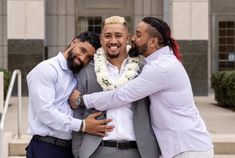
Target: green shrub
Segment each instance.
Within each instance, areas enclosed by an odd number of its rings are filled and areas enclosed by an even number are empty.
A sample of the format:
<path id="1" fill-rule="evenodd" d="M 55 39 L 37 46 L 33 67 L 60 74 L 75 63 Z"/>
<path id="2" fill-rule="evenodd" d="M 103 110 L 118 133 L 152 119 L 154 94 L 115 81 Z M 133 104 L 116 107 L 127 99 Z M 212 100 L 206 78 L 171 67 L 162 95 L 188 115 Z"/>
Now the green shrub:
<path id="1" fill-rule="evenodd" d="M 221 71 L 213 74 L 211 80 L 212 78 L 212 87 L 214 90 L 215 95 L 215 99 L 218 103 L 219 106 L 221 106 L 235 109 L 235 71 Z"/>
<path id="2" fill-rule="evenodd" d="M 0 72 L 3 72 L 4 74 L 4 100 L 6 97 L 7 93 L 11 78 L 12 72 L 8 71 L 9 70 L 0 69 Z"/>

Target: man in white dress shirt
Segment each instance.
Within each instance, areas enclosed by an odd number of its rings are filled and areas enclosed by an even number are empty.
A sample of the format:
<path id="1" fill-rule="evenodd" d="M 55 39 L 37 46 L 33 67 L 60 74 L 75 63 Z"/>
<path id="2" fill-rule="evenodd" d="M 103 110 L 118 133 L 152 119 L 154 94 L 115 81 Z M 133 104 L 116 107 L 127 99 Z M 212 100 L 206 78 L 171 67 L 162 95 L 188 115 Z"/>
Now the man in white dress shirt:
<path id="1" fill-rule="evenodd" d="M 80 105 L 84 105 L 88 108 L 95 108 L 99 110 L 115 109 L 115 108 L 124 106 L 128 103 L 135 101 L 146 96 L 150 96 L 151 105 L 150 106 L 150 110 L 152 125 L 155 134 L 159 143 L 162 154 L 162 158 L 213 158 L 214 154 L 212 141 L 204 123 L 194 103 L 192 90 L 189 78 L 181 62 L 181 58 L 177 44 L 171 36 L 171 31 L 168 25 L 162 20 L 152 17 L 145 17 L 137 26 L 135 34 L 132 39 L 133 41 L 133 48 L 130 52 L 131 57 L 141 54 L 145 57 L 145 65 L 139 76 L 125 84 L 123 87 L 115 90 L 83 95 L 78 98 L 82 101 Z"/>
<path id="2" fill-rule="evenodd" d="M 32 134 L 33 136 L 29 144 L 26 149 L 27 151 L 27 158 L 73 158 L 71 146 L 71 132 L 81 130 L 88 133 L 100 135 L 102 136 L 104 132 L 112 130 L 110 126 L 104 126 L 111 120 L 96 120 L 95 118 L 101 114 L 99 112 L 89 116 L 85 121 L 73 118 L 73 112 L 68 103 L 68 99 L 73 89 L 75 88 L 77 81 L 74 75 L 85 65 L 92 59 L 96 49 L 100 47 L 99 36 L 90 32 L 83 32 L 73 40 L 64 53 L 60 53 L 56 56 L 40 63 L 27 75 L 27 80 L 29 92 L 29 124 L 28 133 Z"/>

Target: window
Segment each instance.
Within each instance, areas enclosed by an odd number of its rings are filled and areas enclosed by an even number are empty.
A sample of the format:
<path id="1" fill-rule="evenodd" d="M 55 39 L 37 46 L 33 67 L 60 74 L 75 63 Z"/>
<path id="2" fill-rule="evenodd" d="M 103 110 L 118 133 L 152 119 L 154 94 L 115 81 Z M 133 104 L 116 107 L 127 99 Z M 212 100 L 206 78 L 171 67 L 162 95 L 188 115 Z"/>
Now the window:
<path id="1" fill-rule="evenodd" d="M 219 71 L 235 69 L 235 21 L 220 21 L 219 24 L 218 48 L 219 52 L 218 59 L 219 57 L 218 63 L 219 67 Z"/>
<path id="2" fill-rule="evenodd" d="M 101 33 L 102 21 L 102 17 L 79 17 L 78 20 L 78 29 L 77 27 L 78 32 L 89 31 L 91 31 L 99 34 Z"/>
<path id="3" fill-rule="evenodd" d="M 78 17 L 77 24 L 77 34 L 81 32 L 87 31 L 91 31 L 99 34 L 101 33 L 102 23 L 103 19 L 107 18 L 105 17 L 98 16 L 96 17 Z M 132 27 L 133 29 L 131 17 L 127 17 L 129 16 L 125 17 L 125 19 L 127 23 L 129 29 L 129 33 L 132 33 Z"/>

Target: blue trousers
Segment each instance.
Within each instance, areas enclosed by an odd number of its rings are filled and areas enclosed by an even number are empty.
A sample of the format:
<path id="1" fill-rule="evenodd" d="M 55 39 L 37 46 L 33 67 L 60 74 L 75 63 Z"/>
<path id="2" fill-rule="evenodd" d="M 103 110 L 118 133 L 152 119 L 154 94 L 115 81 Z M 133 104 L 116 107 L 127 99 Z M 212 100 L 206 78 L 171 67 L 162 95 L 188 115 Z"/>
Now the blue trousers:
<path id="1" fill-rule="evenodd" d="M 26 157 L 29 158 L 74 158 L 72 153 L 72 149 L 70 148 L 66 148 L 62 147 L 52 144 L 36 140 L 32 139 L 31 140 L 27 147 L 26 148 Z"/>

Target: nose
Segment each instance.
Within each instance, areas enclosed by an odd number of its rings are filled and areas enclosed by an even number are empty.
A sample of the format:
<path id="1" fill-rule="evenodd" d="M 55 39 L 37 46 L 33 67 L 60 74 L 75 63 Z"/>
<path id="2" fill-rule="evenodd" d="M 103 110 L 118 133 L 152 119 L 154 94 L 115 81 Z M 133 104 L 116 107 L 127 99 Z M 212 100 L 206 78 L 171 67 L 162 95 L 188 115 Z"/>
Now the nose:
<path id="1" fill-rule="evenodd" d="M 113 43 L 117 43 L 117 40 L 115 36 L 112 36 L 111 41 L 109 42 Z"/>
<path id="2" fill-rule="evenodd" d="M 88 62 L 88 55 L 86 54 L 82 54 L 78 56 L 78 57 L 83 64 L 87 64 Z"/>
<path id="3" fill-rule="evenodd" d="M 136 36 L 134 35 L 136 34 L 132 35 L 131 40 L 131 42 L 135 42 Z"/>

